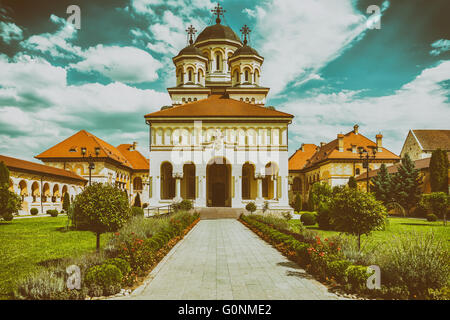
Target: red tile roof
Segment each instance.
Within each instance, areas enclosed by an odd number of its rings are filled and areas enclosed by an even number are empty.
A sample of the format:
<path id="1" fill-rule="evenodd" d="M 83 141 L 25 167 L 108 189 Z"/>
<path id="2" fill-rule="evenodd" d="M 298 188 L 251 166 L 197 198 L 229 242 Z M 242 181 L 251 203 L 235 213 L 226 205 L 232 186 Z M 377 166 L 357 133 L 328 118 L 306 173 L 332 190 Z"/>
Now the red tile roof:
<path id="1" fill-rule="evenodd" d="M 4 162 L 7 167 L 11 170 L 15 170 L 24 171 L 32 173 L 39 175 L 49 176 L 81 181 L 82 182 L 86 182 L 86 180 L 78 175 L 70 171 L 56 168 L 49 166 L 28 161 L 6 156 L 0 154 L 0 162 Z"/>
<path id="2" fill-rule="evenodd" d="M 302 144 L 302 147 L 297 150 L 289 159 L 288 164 L 289 170 L 301 170 L 305 165 L 308 159 L 315 153 L 317 146 L 314 144 Z"/>
<path id="3" fill-rule="evenodd" d="M 140 152 L 136 150 L 132 150 L 134 145 L 130 144 L 122 144 L 117 147 L 117 148 L 128 160 L 131 164 L 134 170 L 149 170 L 149 160 L 143 156 Z"/>
<path id="4" fill-rule="evenodd" d="M 360 159 L 360 156 L 358 152 L 352 152 L 352 145 L 356 146 L 356 151 L 360 147 L 362 147 L 370 153 L 372 149 L 377 147 L 376 143 L 359 133 L 356 134 L 353 130 L 343 136 L 344 147 L 342 152 L 339 151 L 339 140 L 338 138 L 330 142 L 319 148 L 307 162 L 305 168 L 311 167 L 321 162 L 331 159 Z M 399 156 L 388 150 L 382 147 L 382 151 L 376 153 L 376 159 L 385 159 L 400 160 Z"/>
<path id="5" fill-rule="evenodd" d="M 293 118 L 293 115 L 279 111 L 232 99 L 226 97 L 226 96 L 214 94 L 207 98 L 197 101 L 188 103 L 163 110 L 158 111 L 145 115 L 145 118 L 157 118 L 180 117 L 237 117 L 260 118 Z"/>
<path id="6" fill-rule="evenodd" d="M 93 155 L 91 156 L 96 157 L 95 148 L 99 148 L 98 158 L 108 158 L 114 160 L 127 167 L 132 168 L 132 165 L 128 159 L 118 150 L 113 146 L 104 141 L 92 134 L 84 130 L 82 130 L 38 155 L 34 157 L 40 160 L 60 158 L 78 159 L 83 157 L 81 153 L 81 148 L 86 147 L 86 156 Z"/>
<path id="7" fill-rule="evenodd" d="M 450 151 L 450 130 L 412 130 L 414 134 L 417 138 L 422 147 L 426 151 L 431 151 L 435 150 L 439 148 L 443 150 L 446 150 Z"/>
<path id="8" fill-rule="evenodd" d="M 420 159 L 415 161 L 414 160 L 415 168 L 421 170 L 428 169 L 429 167 L 430 162 L 431 158 L 423 158 L 425 159 Z M 397 163 L 397 164 L 389 166 L 387 166 L 387 169 L 390 174 L 396 173 L 401 163 Z M 356 177 L 357 182 L 358 181 L 363 181 L 367 179 L 367 174 L 366 172 Z M 380 169 L 375 169 L 377 170 L 370 170 L 369 173 L 369 178 L 373 178 L 374 177 L 378 174 L 379 170 Z M 450 153 L 448 156 L 449 162 L 450 160 Z"/>

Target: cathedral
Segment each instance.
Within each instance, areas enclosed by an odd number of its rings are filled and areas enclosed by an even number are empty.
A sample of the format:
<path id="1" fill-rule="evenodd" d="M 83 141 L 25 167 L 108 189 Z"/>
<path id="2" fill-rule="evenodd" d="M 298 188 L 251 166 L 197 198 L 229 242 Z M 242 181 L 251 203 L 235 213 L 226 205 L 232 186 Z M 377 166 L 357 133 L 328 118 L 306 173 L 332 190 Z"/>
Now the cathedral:
<path id="1" fill-rule="evenodd" d="M 163 107 L 158 111 L 145 115 L 150 137 L 149 208 L 162 207 L 183 199 L 192 200 L 195 208 L 215 207 L 244 208 L 248 202 L 254 202 L 260 210 L 263 206 L 273 211 L 292 211 L 288 198 L 288 127 L 294 117 L 265 104 L 269 89 L 260 85 L 264 58 L 247 42 L 250 30 L 245 24 L 241 29 L 242 39 L 228 26 L 222 24 L 223 9 L 218 5 L 213 11 L 216 16 L 216 24 L 207 27 L 195 37 L 196 30 L 192 25 L 187 29 L 189 44 L 172 59 L 175 66 L 176 86 L 167 89 L 173 105 Z"/>

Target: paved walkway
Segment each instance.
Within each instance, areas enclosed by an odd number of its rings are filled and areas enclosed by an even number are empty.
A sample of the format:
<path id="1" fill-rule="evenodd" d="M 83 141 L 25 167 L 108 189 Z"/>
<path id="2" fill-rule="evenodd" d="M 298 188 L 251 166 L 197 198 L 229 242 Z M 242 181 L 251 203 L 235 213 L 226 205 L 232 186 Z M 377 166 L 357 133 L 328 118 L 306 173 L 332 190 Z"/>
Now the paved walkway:
<path id="1" fill-rule="evenodd" d="M 134 291 L 127 299 L 219 299 L 260 299 L 264 300 L 279 299 L 340 299 L 335 294 L 328 292 L 326 287 L 312 278 L 294 263 L 286 258 L 238 221 L 233 219 L 220 219 L 218 220 L 201 220 L 184 239 L 177 244 L 152 272 L 146 283 Z"/>

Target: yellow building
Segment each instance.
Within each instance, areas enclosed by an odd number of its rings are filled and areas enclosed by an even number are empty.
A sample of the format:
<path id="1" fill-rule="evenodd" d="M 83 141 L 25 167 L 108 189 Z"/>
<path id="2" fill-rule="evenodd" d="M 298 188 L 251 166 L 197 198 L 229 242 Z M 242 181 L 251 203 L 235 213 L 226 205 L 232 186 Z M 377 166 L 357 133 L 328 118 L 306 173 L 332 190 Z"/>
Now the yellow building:
<path id="1" fill-rule="evenodd" d="M 399 157 L 382 146 L 382 134 L 377 134 L 375 142 L 362 135 L 359 131 L 359 126 L 355 125 L 352 131 L 345 134 L 338 134 L 336 139 L 328 143 L 323 143 L 319 146 L 311 144 L 305 144 L 289 158 L 290 194 L 290 201 L 293 202 L 293 196 L 298 192 L 305 202 L 313 182 L 327 182 L 331 187 L 335 186 L 347 184 L 350 177 L 354 177 L 362 174 L 367 171 L 363 164 L 360 153 L 361 151 L 365 151 L 370 157 L 368 170 L 372 170 L 377 169 L 384 163 L 390 165 L 397 163 L 400 159 Z"/>

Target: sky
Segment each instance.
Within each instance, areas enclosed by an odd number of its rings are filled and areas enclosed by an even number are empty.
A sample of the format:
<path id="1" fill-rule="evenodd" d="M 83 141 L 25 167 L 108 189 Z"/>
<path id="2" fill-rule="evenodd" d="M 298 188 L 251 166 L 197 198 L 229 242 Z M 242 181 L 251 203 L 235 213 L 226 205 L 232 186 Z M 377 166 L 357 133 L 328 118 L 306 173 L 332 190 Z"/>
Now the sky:
<path id="1" fill-rule="evenodd" d="M 373 139 L 378 132 L 383 133 L 383 146 L 399 155 L 409 129 L 450 129 L 450 0 L 226 0 L 219 3 L 227 10 L 222 23 L 230 26 L 237 34 L 245 23 L 252 29 L 250 43 L 265 59 L 262 69 L 261 84 L 271 88 L 266 104 L 295 116 L 289 128 L 289 155 L 305 143 L 319 143 L 334 140 L 337 134 L 351 131 L 355 123 L 359 124 L 361 133 Z M 33 157 L 83 128 L 114 145 L 137 141 L 139 151 L 148 156 L 149 132 L 143 116 L 171 103 L 166 88 L 175 85 L 175 73 L 171 58 L 187 45 L 186 27 L 192 24 L 200 31 L 215 20 L 210 11 L 217 4 L 208 0 L 111 0 L 107 1 L 45 0 L 0 0 L 0 154 L 36 161 Z M 67 9 L 71 4 L 80 7 L 80 29 L 75 28 Z M 369 10 L 375 4 L 379 11 Z"/>

